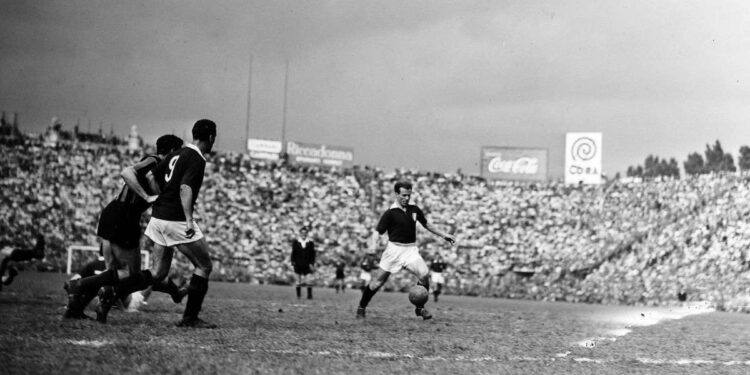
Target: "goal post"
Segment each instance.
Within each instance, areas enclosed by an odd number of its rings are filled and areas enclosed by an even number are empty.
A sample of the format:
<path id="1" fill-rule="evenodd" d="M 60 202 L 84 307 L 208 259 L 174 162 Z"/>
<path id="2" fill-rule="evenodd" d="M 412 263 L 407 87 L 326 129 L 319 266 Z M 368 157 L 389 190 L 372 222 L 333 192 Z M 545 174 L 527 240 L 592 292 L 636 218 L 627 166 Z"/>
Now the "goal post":
<path id="1" fill-rule="evenodd" d="M 74 252 L 78 251 L 84 254 L 93 253 L 98 253 L 101 247 L 97 246 L 76 245 L 72 245 L 67 248 L 67 259 L 66 274 L 70 275 L 72 273 L 74 260 Z M 146 269 L 150 267 L 150 259 L 151 253 L 145 250 L 140 250 L 142 264 L 142 268 Z"/>

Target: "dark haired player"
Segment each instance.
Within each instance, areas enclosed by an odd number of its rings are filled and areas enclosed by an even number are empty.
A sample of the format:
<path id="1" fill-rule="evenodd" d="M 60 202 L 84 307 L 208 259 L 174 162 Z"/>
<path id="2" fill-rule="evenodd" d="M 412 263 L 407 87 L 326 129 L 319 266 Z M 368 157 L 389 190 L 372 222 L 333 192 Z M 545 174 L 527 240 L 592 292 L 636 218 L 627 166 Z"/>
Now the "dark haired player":
<path id="1" fill-rule="evenodd" d="M 182 319 L 176 325 L 180 327 L 205 328 L 216 328 L 216 325 L 202 320 L 198 316 L 208 289 L 209 276 L 212 270 L 209 246 L 194 218 L 194 208 L 203 181 L 206 162 L 205 155 L 211 152 L 217 134 L 216 125 L 212 120 L 203 119 L 197 121 L 192 128 L 193 143 L 167 156 L 152 172 L 153 182 L 163 187 L 152 208 L 152 216 L 144 233 L 154 242 L 153 253 L 153 272 L 142 271 L 152 277 L 154 287 L 166 279 L 169 272 L 173 255 L 173 247 L 177 248 L 195 267 L 187 289 L 188 298 Z"/>
<path id="2" fill-rule="evenodd" d="M 36 238 L 36 243 L 34 247 L 30 249 L 27 249 L 8 247 L 3 248 L 0 253 L 3 257 L 2 262 L 0 262 L 0 292 L 3 285 L 10 285 L 18 274 L 18 270 L 13 266 L 8 267 L 10 261 L 17 262 L 26 261 L 34 259 L 43 259 L 45 255 L 45 239 L 43 235 L 39 234 Z M 8 275 L 6 276 L 5 274 L 7 269 Z"/>
<path id="3" fill-rule="evenodd" d="M 372 271 L 378 268 L 378 260 L 375 254 L 373 249 L 368 249 L 368 251 L 362 259 L 360 263 L 360 267 L 362 270 L 359 277 L 361 282 L 360 289 L 363 290 L 371 282 L 372 278 Z"/>
<path id="4" fill-rule="evenodd" d="M 445 282 L 444 278 L 443 273 L 446 267 L 446 263 L 444 261 L 442 256 L 438 253 L 433 259 L 430 264 L 431 278 L 431 282 L 436 286 L 433 292 L 434 298 L 434 302 L 438 302 L 439 295 L 441 294 L 442 288 Z"/>
<path id="5" fill-rule="evenodd" d="M 297 282 L 295 287 L 297 298 L 301 299 L 301 287 L 307 286 L 307 298 L 312 300 L 312 284 L 309 279 L 314 270 L 315 260 L 316 254 L 314 242 L 308 238 L 309 229 L 305 226 L 300 229 L 300 237 L 292 241 L 292 248 L 291 261 L 294 271 L 297 276 Z"/>
<path id="6" fill-rule="evenodd" d="M 107 270 L 95 275 L 67 281 L 65 287 L 68 293 L 69 299 L 63 318 L 70 319 L 86 319 L 83 311 L 94 296 L 99 293 L 99 302 L 96 307 L 97 321 L 106 323 L 108 313 L 116 299 L 116 295 L 124 296 L 147 287 L 149 283 L 140 272 L 141 264 L 140 246 L 141 230 L 140 222 L 141 216 L 156 198 L 157 189 L 150 185 L 146 176 L 168 154 L 181 148 L 183 143 L 182 139 L 173 135 L 165 135 L 156 140 L 157 154 L 144 156 L 137 164 L 125 168 L 120 172 L 125 184 L 117 197 L 104 208 L 99 219 L 97 234 L 102 240 L 102 248 Z M 172 289 L 174 302 L 178 303 L 182 299 L 176 286 Z"/>
<path id="7" fill-rule="evenodd" d="M 405 269 L 414 274 L 418 277 L 418 284 L 429 290 L 429 271 L 416 245 L 416 223 L 418 222 L 428 231 L 442 238 L 451 245 L 455 243 L 455 237 L 436 229 L 430 225 L 421 209 L 415 205 L 409 204 L 412 193 L 412 186 L 410 182 L 400 181 L 393 186 L 396 197 L 394 204 L 382 215 L 372 236 L 371 245 L 371 250 L 375 249 L 379 238 L 384 234 L 388 233 L 388 244 L 381 257 L 377 276 L 365 287 L 356 313 L 357 318 L 364 318 L 367 306 L 374 295 L 384 284 L 392 273 Z M 424 306 L 417 306 L 414 313 L 426 320 L 433 317 Z"/>

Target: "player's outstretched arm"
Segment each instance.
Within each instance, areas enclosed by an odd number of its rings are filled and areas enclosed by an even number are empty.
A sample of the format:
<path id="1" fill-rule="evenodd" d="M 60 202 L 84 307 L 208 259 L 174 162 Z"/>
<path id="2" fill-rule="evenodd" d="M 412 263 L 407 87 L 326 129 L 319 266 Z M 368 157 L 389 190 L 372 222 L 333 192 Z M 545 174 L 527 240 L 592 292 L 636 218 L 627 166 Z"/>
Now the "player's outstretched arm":
<path id="1" fill-rule="evenodd" d="M 443 239 L 451 245 L 455 244 L 456 241 L 454 236 L 448 233 L 444 232 L 441 231 L 436 228 L 435 228 L 428 223 L 424 224 L 426 225 L 423 225 L 425 229 L 437 236 L 438 236 Z"/>

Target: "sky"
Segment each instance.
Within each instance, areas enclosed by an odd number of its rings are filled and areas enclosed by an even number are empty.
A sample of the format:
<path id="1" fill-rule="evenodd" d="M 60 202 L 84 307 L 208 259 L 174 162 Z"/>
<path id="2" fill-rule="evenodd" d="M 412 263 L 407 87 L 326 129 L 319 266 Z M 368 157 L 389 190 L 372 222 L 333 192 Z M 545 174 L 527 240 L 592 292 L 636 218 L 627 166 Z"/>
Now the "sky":
<path id="1" fill-rule="evenodd" d="M 21 129 L 41 133 L 57 116 L 69 130 L 78 122 L 82 131 L 104 129 L 125 136 L 134 124 L 149 143 L 165 132 L 187 137 L 195 120 L 208 117 L 218 123 L 217 150 L 242 151 L 247 133 L 252 138 L 281 140 L 283 123 L 287 140 L 354 148 L 355 164 L 445 172 L 479 173 L 481 146 L 539 147 L 548 149 L 550 176 L 562 176 L 566 132 L 602 132 L 602 171 L 611 176 L 641 162 L 650 154 L 683 162 L 689 153 L 702 151 L 717 140 L 736 158 L 740 145 L 750 145 L 750 1 L 636 1 L 610 0 L 424 1 L 186 0 L 70 1 L 4 0 L 0 3 L 0 110 L 18 114 Z M 286 112 L 284 104 L 285 68 L 288 61 Z"/>

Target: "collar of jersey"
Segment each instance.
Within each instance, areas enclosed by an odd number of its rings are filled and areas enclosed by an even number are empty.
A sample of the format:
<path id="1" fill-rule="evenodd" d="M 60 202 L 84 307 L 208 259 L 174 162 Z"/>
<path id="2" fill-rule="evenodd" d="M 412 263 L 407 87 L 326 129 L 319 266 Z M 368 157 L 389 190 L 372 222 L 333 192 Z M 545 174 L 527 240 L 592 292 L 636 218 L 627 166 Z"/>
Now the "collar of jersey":
<path id="1" fill-rule="evenodd" d="M 204 160 L 205 161 L 206 159 L 202 152 L 200 150 L 197 146 L 191 143 L 189 143 L 185 146 L 192 149 L 196 151 Z"/>
<path id="2" fill-rule="evenodd" d="M 394 208 L 402 210 L 402 211 L 406 211 L 408 206 L 403 208 L 396 202 L 395 202 L 391 205 L 390 209 L 394 209 Z"/>

